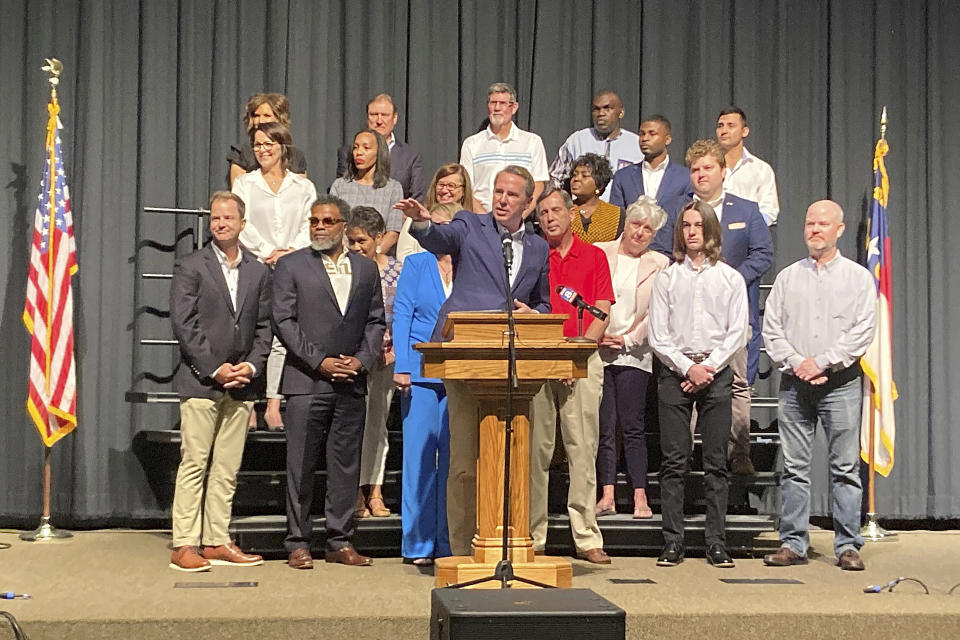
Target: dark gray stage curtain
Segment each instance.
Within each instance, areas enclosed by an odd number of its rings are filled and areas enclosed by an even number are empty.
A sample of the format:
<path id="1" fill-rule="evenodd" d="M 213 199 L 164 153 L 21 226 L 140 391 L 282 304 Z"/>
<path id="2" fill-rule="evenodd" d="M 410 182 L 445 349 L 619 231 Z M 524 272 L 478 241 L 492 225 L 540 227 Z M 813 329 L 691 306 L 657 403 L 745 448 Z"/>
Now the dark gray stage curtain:
<path id="1" fill-rule="evenodd" d="M 626 126 L 635 130 L 643 113 L 663 113 L 673 121 L 673 161 L 696 138 L 713 136 L 717 111 L 732 101 L 747 110 L 752 130 L 747 145 L 777 170 L 782 210 L 777 232 L 777 269 L 803 256 L 802 219 L 807 204 L 825 196 L 841 202 L 849 218 L 841 250 L 856 257 L 870 185 L 872 152 L 881 105 L 890 110 L 890 229 L 894 244 L 896 380 L 899 384 L 897 462 L 892 477 L 878 484 L 879 513 L 897 517 L 960 517 L 960 436 L 954 434 L 948 416 L 960 414 L 960 400 L 950 387 L 950 363 L 960 360 L 959 291 L 949 276 L 960 272 L 958 227 L 949 223 L 948 202 L 960 202 L 960 185 L 947 157 L 948 141 L 958 139 L 959 55 L 948 39 L 960 29 L 960 13 L 951 3 L 914 1 L 664 0 L 449 1 L 145 0 L 138 2 L 0 0 L 4 36 L 0 40 L 0 171 L 4 171 L 0 231 L 9 248 L 0 263 L 3 382 L 0 388 L 0 519 L 32 523 L 39 509 L 41 445 L 24 412 L 28 343 L 20 318 L 25 290 L 28 242 L 42 163 L 43 128 L 48 87 L 40 68 L 43 57 L 57 55 L 67 69 L 60 90 L 67 168 L 73 199 L 80 268 L 75 280 L 80 426 L 54 449 L 54 514 L 62 521 L 94 524 L 163 517 L 131 445 L 138 430 L 169 427 L 177 421 L 175 409 L 125 403 L 126 389 L 165 390 L 177 359 L 170 347 L 139 347 L 140 338 L 169 337 L 165 282 L 140 280 L 138 273 L 170 271 L 173 255 L 191 249 L 192 221 L 141 212 L 143 206 L 203 207 L 210 192 L 226 185 L 225 153 L 242 135 L 242 104 L 257 90 L 284 91 L 292 100 L 294 141 L 306 152 L 310 176 L 323 192 L 334 178 L 336 148 L 364 123 L 364 102 L 378 91 L 391 92 L 401 113 L 397 133 L 421 151 L 427 171 L 458 157 L 459 144 L 485 117 L 486 86 L 495 81 L 511 82 L 519 91 L 518 123 L 541 134 L 551 158 L 569 132 L 589 125 L 589 98 L 598 88 L 613 87 L 624 99 Z M 813 492 L 814 513 L 829 512 L 828 488 L 821 480 Z"/>

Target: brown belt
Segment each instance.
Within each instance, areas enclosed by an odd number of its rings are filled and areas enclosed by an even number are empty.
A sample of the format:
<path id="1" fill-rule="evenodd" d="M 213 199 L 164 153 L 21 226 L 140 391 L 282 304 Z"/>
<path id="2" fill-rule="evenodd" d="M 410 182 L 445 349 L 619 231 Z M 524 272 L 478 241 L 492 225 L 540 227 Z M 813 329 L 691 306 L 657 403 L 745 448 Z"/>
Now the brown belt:
<path id="1" fill-rule="evenodd" d="M 688 358 L 696 364 L 700 364 L 710 356 L 710 352 L 699 352 L 695 353 L 688 353 L 682 354 Z"/>

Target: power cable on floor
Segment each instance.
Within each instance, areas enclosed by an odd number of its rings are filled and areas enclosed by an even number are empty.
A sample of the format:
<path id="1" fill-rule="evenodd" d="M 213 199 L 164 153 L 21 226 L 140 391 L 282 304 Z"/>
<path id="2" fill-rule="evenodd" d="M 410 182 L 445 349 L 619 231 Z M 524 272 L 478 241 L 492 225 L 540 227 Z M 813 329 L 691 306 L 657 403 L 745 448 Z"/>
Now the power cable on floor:
<path id="1" fill-rule="evenodd" d="M 6 611 L 0 611 L 0 616 L 3 616 L 9 623 L 14 636 L 15 640 L 30 640 L 26 634 L 22 629 L 14 616 Z"/>
<path id="2" fill-rule="evenodd" d="M 879 593 L 885 590 L 891 593 L 893 592 L 896 586 L 905 581 L 914 582 L 920 585 L 923 589 L 925 594 L 929 595 L 930 593 L 929 589 L 921 580 L 910 577 L 898 577 L 884 585 L 869 585 L 863 589 L 863 593 Z"/>

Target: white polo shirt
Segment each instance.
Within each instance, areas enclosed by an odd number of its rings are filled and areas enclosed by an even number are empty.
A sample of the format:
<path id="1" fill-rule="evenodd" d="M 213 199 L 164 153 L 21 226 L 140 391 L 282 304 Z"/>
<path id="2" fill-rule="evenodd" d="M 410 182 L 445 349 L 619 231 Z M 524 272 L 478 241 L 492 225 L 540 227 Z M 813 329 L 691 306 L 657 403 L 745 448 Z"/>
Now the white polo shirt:
<path id="1" fill-rule="evenodd" d="M 460 162 L 466 169 L 473 185 L 474 197 L 481 202 L 486 211 L 491 210 L 494 182 L 496 174 L 508 165 L 519 165 L 529 170 L 535 181 L 546 182 L 549 178 L 544 146 L 540 137 L 536 134 L 522 130 L 513 122 L 507 138 L 502 140 L 489 128 L 465 139 L 461 147 Z"/>

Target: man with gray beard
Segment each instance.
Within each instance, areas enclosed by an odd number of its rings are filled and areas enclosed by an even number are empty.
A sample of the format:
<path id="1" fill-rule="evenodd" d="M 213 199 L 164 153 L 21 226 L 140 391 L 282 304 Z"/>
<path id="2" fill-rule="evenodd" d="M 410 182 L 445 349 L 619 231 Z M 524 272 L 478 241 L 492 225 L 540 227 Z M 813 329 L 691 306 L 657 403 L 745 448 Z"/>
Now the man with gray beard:
<path id="1" fill-rule="evenodd" d="M 370 566 L 373 560 L 357 553 L 350 542 L 355 530 L 353 510 L 359 478 L 359 466 L 365 416 L 366 377 L 380 355 L 385 322 L 379 272 L 375 262 L 344 249 L 343 235 L 351 211 L 346 201 L 325 194 L 315 201 L 310 214 L 311 246 L 289 254 L 278 260 L 274 277 L 272 317 L 274 332 L 287 348 L 281 391 L 287 399 L 286 413 L 288 534 L 285 543 L 290 567 L 298 569 L 313 569 L 310 547 L 314 474 L 326 435 L 326 562 L 357 566 Z"/>

